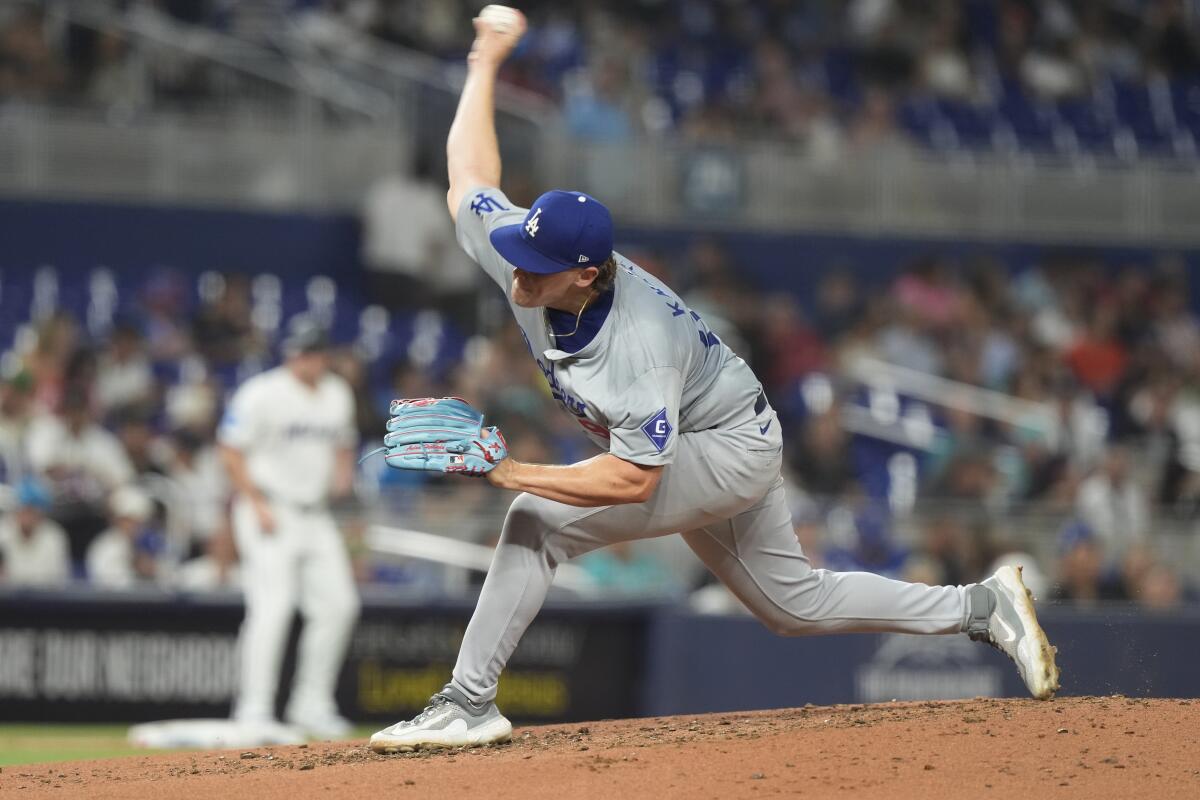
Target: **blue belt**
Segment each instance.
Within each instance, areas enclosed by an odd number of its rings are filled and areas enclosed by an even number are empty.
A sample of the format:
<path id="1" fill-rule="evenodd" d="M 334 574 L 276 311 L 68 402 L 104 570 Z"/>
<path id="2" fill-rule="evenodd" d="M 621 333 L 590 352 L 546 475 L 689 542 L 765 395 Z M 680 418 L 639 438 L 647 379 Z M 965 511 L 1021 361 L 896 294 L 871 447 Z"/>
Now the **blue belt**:
<path id="1" fill-rule="evenodd" d="M 761 388 L 756 399 L 754 407 L 754 412 L 756 416 L 762 413 L 767 408 L 768 402 L 764 392 Z"/>

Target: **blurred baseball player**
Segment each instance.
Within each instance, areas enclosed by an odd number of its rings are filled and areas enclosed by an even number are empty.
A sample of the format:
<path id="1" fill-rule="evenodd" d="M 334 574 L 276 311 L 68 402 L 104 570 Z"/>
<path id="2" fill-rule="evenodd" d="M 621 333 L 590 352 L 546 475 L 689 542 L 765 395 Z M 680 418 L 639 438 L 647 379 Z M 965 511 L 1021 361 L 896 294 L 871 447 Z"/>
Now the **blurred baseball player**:
<path id="1" fill-rule="evenodd" d="M 462 644 L 451 681 L 418 716 L 380 731 L 371 738 L 371 749 L 386 753 L 428 747 L 482 744 L 510 739 L 511 726 L 494 705 L 500 672 L 542 604 L 558 563 L 615 542 L 680 533 L 694 552 L 767 627 L 783 636 L 841 632 L 963 633 L 995 645 L 1013 659 L 1033 696 L 1048 698 L 1058 687 L 1058 669 L 1018 570 L 1007 566 L 982 583 L 963 587 L 909 584 L 866 573 L 838 573 L 812 568 L 796 540 L 780 474 L 782 441 L 779 423 L 752 371 L 669 288 L 614 251 L 609 210 L 587 194 L 552 190 L 520 209 L 497 188 L 502 172 L 493 119 L 493 96 L 498 68 L 525 30 L 521 13 L 489 7 L 477 18 L 468 74 L 447 143 L 450 188 L 447 199 L 463 247 L 507 293 L 513 313 L 556 399 L 605 453 L 565 467 L 528 464 L 508 458 L 503 438 L 463 401 L 453 398 L 395 401 L 384 442 L 386 458 L 393 467 L 485 475 L 497 487 L 521 491 L 508 512 L 498 547 Z"/>
<path id="2" fill-rule="evenodd" d="M 352 392 L 343 380 L 330 372 L 326 331 L 301 321 L 285 341 L 286 363 L 247 380 L 236 392 L 218 430 L 222 456 L 237 494 L 233 510 L 233 525 L 241 558 L 246 614 L 241 631 L 240 689 L 233 716 L 244 723 L 273 723 L 278 680 L 286 642 L 297 607 L 304 618 L 294 685 L 284 718 L 318 739 L 348 735 L 351 725 L 339 715 L 334 696 L 335 684 L 358 612 L 359 602 L 346 549 L 326 501 L 351 492 L 355 439 Z"/>

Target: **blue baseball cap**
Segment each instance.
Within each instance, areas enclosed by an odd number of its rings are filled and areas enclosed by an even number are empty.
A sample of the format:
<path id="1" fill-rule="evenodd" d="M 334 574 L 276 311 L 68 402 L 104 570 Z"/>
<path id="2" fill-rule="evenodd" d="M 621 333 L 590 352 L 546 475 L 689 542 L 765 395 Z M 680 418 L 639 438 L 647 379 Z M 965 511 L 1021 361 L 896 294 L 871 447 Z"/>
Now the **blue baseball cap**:
<path id="1" fill-rule="evenodd" d="M 41 481 L 33 477 L 26 477 L 18 485 L 16 494 L 18 506 L 36 508 L 45 511 L 50 507 L 52 500 L 49 490 Z"/>
<path id="2" fill-rule="evenodd" d="M 1070 521 L 1059 531 L 1057 543 L 1059 556 L 1064 555 L 1080 544 L 1096 542 L 1096 535 L 1092 528 L 1082 520 L 1075 519 Z"/>
<path id="3" fill-rule="evenodd" d="M 598 266 L 609 258 L 613 249 L 613 228 L 611 213 L 602 203 L 583 193 L 553 190 L 540 196 L 533 204 L 522 223 L 500 227 L 490 233 L 490 240 L 497 251 L 514 266 L 531 273 L 552 274 L 578 267 Z"/>

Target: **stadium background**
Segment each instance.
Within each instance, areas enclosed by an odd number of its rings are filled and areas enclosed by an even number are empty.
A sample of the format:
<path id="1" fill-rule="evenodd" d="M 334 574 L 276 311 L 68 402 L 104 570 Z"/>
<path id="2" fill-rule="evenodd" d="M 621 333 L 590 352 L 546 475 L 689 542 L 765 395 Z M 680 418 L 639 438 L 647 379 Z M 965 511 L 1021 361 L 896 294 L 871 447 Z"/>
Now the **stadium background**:
<path id="1" fill-rule="evenodd" d="M 797 534 L 815 563 L 934 582 L 975 581 L 1000 558 L 1025 558 L 1065 670 L 1064 692 L 1195 695 L 1200 477 L 1200 216 L 1200 43 L 1196 2 L 966 0 L 962 2 L 645 2 L 525 4 L 532 30 L 506 71 L 499 120 L 507 193 L 525 203 L 548 186 L 580 187 L 605 200 L 618 216 L 618 249 L 669 281 L 760 374 L 784 424 Z M 482 406 L 523 460 L 561 462 L 587 456 L 587 445 L 558 415 L 497 294 L 463 263 L 444 212 L 443 148 L 476 4 L 432 1 L 64 2 L 0 2 L 0 462 L 7 530 L 22 516 L 56 520 L 70 541 L 64 572 L 36 586 L 20 581 L 9 536 L 0 575 L 0 686 L 4 721 L 122 722 L 227 711 L 240 604 L 212 432 L 233 386 L 277 361 L 280 331 L 301 312 L 332 325 L 340 345 L 337 368 L 356 386 L 363 450 L 373 447 L 390 397 L 459 394 Z M 501 698 L 516 719 L 544 720 L 874 700 L 1020 694 L 1007 665 L 981 648 L 891 636 L 777 641 L 746 617 L 679 544 L 668 540 L 612 549 L 581 560 L 519 651 Z M 366 604 L 342 684 L 343 710 L 362 721 L 408 716 L 443 680 L 500 519 L 482 509 L 504 507 L 483 482 L 418 480 L 372 463 L 359 472 L 359 505 L 342 510 Z M 108 581 L 88 565 L 92 543 L 111 534 L 134 545 Z M 111 519 L 127 484 L 154 499 L 154 514 Z M 68 455 L 50 446 L 70 421 L 88 433 Z"/>

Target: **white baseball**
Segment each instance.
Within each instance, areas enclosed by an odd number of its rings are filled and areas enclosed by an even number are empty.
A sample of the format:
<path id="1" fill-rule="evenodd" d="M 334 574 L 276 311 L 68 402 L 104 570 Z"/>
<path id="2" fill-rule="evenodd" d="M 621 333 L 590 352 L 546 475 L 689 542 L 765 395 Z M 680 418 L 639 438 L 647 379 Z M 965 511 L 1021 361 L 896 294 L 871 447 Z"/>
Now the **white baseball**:
<path id="1" fill-rule="evenodd" d="M 484 7 L 479 13 L 479 17 L 495 31 L 502 34 L 522 33 L 523 21 L 523 16 L 521 12 L 511 7 L 495 4 L 491 4 Z"/>

